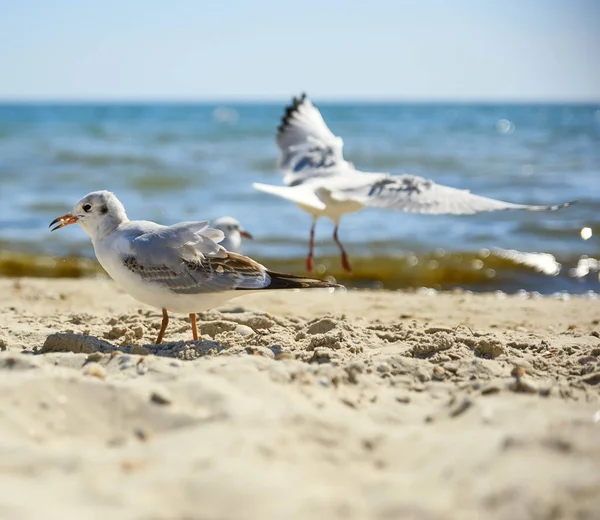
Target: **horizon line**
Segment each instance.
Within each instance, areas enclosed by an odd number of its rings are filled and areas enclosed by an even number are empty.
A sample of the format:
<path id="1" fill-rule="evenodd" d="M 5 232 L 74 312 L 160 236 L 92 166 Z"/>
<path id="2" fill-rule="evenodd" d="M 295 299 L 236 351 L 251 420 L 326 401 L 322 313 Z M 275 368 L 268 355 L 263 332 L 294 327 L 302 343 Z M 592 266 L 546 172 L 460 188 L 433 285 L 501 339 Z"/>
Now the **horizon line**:
<path id="1" fill-rule="evenodd" d="M 233 97 L 213 98 L 207 97 L 191 98 L 135 98 L 131 97 L 97 98 L 65 98 L 38 98 L 0 97 L 0 105 L 36 105 L 46 104 L 67 105 L 86 104 L 84 105 L 121 104 L 222 104 L 226 103 L 237 104 L 288 104 L 293 96 L 285 97 Z M 600 98 L 494 98 L 445 98 L 359 97 L 348 97 L 334 98 L 326 97 L 310 97 L 310 99 L 318 103 L 333 104 L 451 104 L 459 105 L 470 104 L 488 104 L 492 105 L 509 104 L 555 105 L 568 104 L 587 105 L 600 104 Z"/>

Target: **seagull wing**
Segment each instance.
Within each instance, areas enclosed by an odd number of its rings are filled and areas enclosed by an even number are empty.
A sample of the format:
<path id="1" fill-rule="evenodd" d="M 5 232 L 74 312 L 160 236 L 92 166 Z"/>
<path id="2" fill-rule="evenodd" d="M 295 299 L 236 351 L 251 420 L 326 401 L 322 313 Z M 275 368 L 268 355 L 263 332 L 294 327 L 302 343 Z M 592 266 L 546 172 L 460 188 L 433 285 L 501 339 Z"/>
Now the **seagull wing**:
<path id="1" fill-rule="evenodd" d="M 353 166 L 343 158 L 343 140 L 339 137 L 334 135 L 327 126 L 320 112 L 306 95 L 302 94 L 299 98 L 294 97 L 292 103 L 286 107 L 281 123 L 278 128 L 276 139 L 280 152 L 278 167 L 285 174 L 284 183 L 288 185 L 299 184 L 310 178 L 319 177 L 327 177 L 339 174 L 347 170 L 353 170 Z"/>
<path id="2" fill-rule="evenodd" d="M 280 186 L 257 183 L 253 183 L 253 187 L 258 190 L 286 199 L 301 205 L 310 207 L 321 211 L 325 210 L 326 206 L 317 195 L 311 185 L 312 184 L 300 184 L 293 186 Z"/>
<path id="3" fill-rule="evenodd" d="M 529 205 L 512 203 L 485 197 L 473 194 L 468 191 L 445 186 L 417 176 L 405 175 L 394 176 L 386 174 L 374 174 L 365 173 L 348 177 L 339 177 L 329 183 L 327 188 L 330 192 L 332 198 L 338 201 L 352 201 L 360 203 L 364 206 L 427 214 L 471 214 L 482 212 L 516 209 L 532 211 L 551 211 L 570 206 L 572 202 L 555 205 Z"/>
<path id="4" fill-rule="evenodd" d="M 245 256 L 227 251 L 217 244 L 224 237 L 221 231 L 209 228 L 207 222 L 187 222 L 157 229 L 140 235 L 129 242 L 130 246 L 126 254 L 122 254 L 122 262 L 124 266 L 147 283 L 162 286 L 177 294 L 198 294 L 240 290 L 283 289 L 317 287 L 335 287 L 332 283 L 275 273 L 267 270 L 264 266 Z"/>

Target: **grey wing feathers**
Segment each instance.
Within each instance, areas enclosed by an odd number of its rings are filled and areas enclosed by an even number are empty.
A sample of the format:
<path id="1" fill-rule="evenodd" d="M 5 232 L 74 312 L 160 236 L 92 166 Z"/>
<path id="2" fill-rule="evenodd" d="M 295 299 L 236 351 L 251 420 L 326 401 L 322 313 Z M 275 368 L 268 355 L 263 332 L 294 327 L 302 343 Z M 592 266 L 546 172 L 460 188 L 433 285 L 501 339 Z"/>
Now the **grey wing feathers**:
<path id="1" fill-rule="evenodd" d="M 531 205 L 517 204 L 489 198 L 473 194 L 468 191 L 437 184 L 431 180 L 409 175 L 392 176 L 383 174 L 376 179 L 366 178 L 364 183 L 351 185 L 346 188 L 341 187 L 336 190 L 332 190 L 332 197 L 339 201 L 352 200 L 359 202 L 366 206 L 428 214 L 473 214 L 479 212 L 484 212 L 517 209 L 532 211 L 551 211 L 570 206 L 572 202 L 556 205 Z"/>
<path id="2" fill-rule="evenodd" d="M 264 267 L 248 258 L 228 252 L 217 243 L 225 238 L 223 232 L 208 227 L 208 222 L 186 222 L 167 227 L 162 227 L 139 236 L 131 241 L 129 254 L 125 255 L 123 265 L 147 282 L 166 286 L 176 293 L 192 293 L 214 292 L 241 288 L 250 289 L 261 289 L 268 283 L 268 276 Z"/>
<path id="3" fill-rule="evenodd" d="M 125 258 L 123 264 L 131 271 L 135 273 L 148 283 L 155 283 L 166 287 L 175 293 L 182 294 L 196 294 L 246 289 L 247 290 L 256 290 L 266 288 L 270 282 L 270 278 L 265 268 L 259 264 L 246 257 L 228 252 L 224 258 L 212 257 L 187 261 L 182 259 L 180 265 L 176 268 L 162 264 L 143 265 L 132 255 Z"/>
<path id="4" fill-rule="evenodd" d="M 123 265 L 147 283 L 161 285 L 178 294 L 197 294 L 237 290 L 250 290 L 310 287 L 333 287 L 331 283 L 268 272 L 265 267 L 251 259 L 242 255 L 226 251 L 216 243 L 224 238 L 221 231 L 209 228 L 207 221 L 197 223 L 183 223 L 168 227 L 163 227 L 141 235 L 131 241 L 130 252 L 123 257 Z"/>
<path id="5" fill-rule="evenodd" d="M 294 97 L 292 103 L 286 107 L 281 123 L 278 128 L 276 140 L 280 151 L 278 167 L 281 171 L 287 174 L 284 180 L 286 184 L 301 182 L 302 178 L 317 174 L 321 176 L 330 175 L 346 168 L 351 168 L 351 164 L 344 160 L 342 152 L 343 142 L 341 138 L 334 135 L 327 126 L 320 112 L 303 93 L 299 98 Z"/>
<path id="6" fill-rule="evenodd" d="M 133 255 L 126 257 L 123 263 L 130 270 L 135 273 L 148 283 L 154 283 L 165 286 L 175 293 L 180 294 L 195 294 L 239 290 L 283 289 L 306 288 L 322 288 L 341 287 L 338 285 L 325 281 L 267 271 L 262 265 L 247 257 L 233 253 L 227 253 L 226 258 L 205 258 L 201 260 L 184 262 L 180 269 L 176 271 L 164 265 L 152 265 L 148 266 L 140 265 Z"/>
<path id="7" fill-rule="evenodd" d="M 165 265 L 173 269 L 177 269 L 183 260 L 192 260 L 206 256 L 222 254 L 222 248 L 217 244 L 225 238 L 223 232 L 208 227 L 208 221 L 200 222 L 184 222 L 170 226 L 163 226 L 158 229 L 140 235 L 131 241 L 131 249 L 138 261 L 142 265 Z"/>

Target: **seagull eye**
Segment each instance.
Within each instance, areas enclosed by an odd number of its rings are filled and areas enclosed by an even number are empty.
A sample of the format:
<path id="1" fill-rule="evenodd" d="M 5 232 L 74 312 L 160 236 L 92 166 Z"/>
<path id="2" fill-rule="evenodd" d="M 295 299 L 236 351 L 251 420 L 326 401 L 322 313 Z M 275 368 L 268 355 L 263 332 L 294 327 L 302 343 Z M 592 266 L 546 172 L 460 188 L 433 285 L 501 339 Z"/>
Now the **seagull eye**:
<path id="1" fill-rule="evenodd" d="M 92 206 L 90 205 L 92 204 L 87 203 L 82 206 L 82 208 L 85 212 L 89 212 L 90 211 Z"/>

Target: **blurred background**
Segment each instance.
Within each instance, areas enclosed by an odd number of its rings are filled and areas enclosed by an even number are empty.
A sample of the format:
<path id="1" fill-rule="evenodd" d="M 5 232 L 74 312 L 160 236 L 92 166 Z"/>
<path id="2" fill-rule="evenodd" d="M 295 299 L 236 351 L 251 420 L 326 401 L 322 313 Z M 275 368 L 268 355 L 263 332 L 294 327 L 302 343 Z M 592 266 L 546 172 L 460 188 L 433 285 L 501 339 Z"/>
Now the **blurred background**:
<path id="1" fill-rule="evenodd" d="M 206 3 L 191 0 L 67 1 L 17 0 L 0 2 L 0 275 L 81 276 L 99 273 L 89 238 L 77 227 L 49 235 L 48 224 L 91 190 L 110 189 L 123 201 L 131 218 L 171 223 L 234 215 L 256 238 L 244 243 L 244 252 L 276 269 L 303 272 L 311 217 L 291 203 L 252 190 L 252 182 L 277 183 L 275 131 L 290 96 L 308 92 L 334 133 L 344 138 L 346 158 L 363 170 L 414 174 L 491 197 L 522 203 L 548 204 L 577 199 L 579 204 L 556 213 L 508 212 L 451 217 L 366 210 L 343 218 L 340 234 L 353 260 L 354 276 L 343 278 L 330 222 L 318 222 L 316 258 L 318 271 L 355 286 L 487 290 L 583 293 L 600 289 L 600 2 L 593 0 L 418 1 L 376 0 L 366 3 L 309 0 L 299 3 L 270 1 Z"/>

